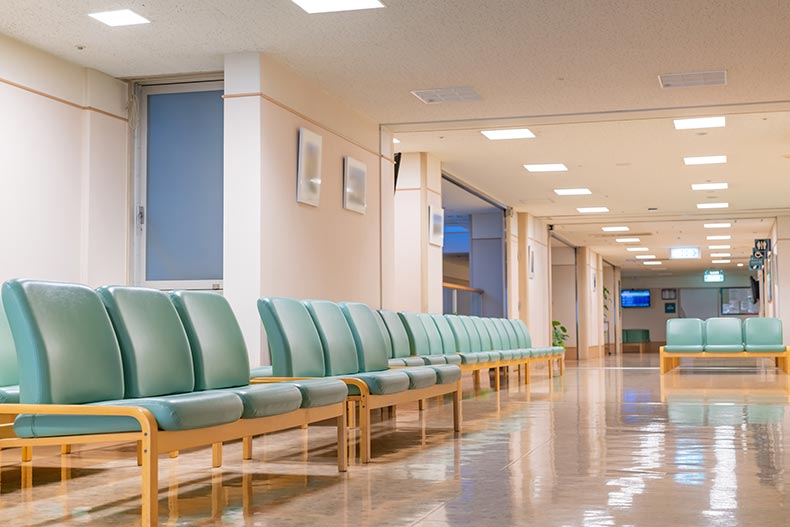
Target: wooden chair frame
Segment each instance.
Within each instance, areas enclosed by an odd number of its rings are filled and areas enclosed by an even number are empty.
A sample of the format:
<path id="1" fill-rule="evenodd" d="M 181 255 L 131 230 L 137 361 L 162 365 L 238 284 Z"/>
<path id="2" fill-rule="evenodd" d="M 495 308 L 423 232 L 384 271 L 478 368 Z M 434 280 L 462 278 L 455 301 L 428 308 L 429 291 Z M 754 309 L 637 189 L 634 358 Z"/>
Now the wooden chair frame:
<path id="1" fill-rule="evenodd" d="M 36 446 L 47 446 L 62 445 L 62 451 L 66 451 L 73 444 L 86 444 L 104 442 L 137 442 L 137 464 L 142 467 L 142 505 L 141 526 L 146 527 L 156 527 L 158 523 L 158 455 L 184 449 L 212 445 L 212 466 L 219 467 L 222 461 L 222 442 L 243 439 L 243 459 L 250 459 L 252 455 L 252 436 L 298 427 L 309 423 L 337 418 L 337 456 L 338 470 L 344 473 L 347 469 L 346 407 L 345 401 L 321 407 L 300 409 L 284 414 L 252 419 L 240 419 L 232 423 L 197 429 L 178 431 L 160 431 L 152 413 L 145 408 L 130 406 L 59 405 L 55 404 L 0 404 L 0 418 L 25 414 L 100 416 L 123 416 L 135 419 L 140 425 L 140 432 L 130 432 L 34 438 L 21 438 L 15 435 L 12 423 L 0 424 L 0 449 L 16 447 L 29 448 Z"/>
<path id="2" fill-rule="evenodd" d="M 679 366 L 681 358 L 774 358 L 776 367 L 786 373 L 790 373 L 790 348 L 784 347 L 775 351 L 748 352 L 750 351 L 737 352 L 667 352 L 664 346 L 660 346 L 660 368 L 661 374 L 666 373 Z"/>
<path id="3" fill-rule="evenodd" d="M 421 405 L 423 400 L 448 394 L 453 394 L 453 414 L 454 432 L 459 433 L 462 427 L 462 410 L 461 406 L 462 392 L 462 384 L 461 380 L 451 384 L 438 384 L 425 388 L 408 390 L 394 394 L 382 395 L 371 394 L 368 386 L 362 379 L 350 377 L 337 377 L 350 386 L 355 386 L 359 391 L 360 395 L 347 395 L 347 422 L 349 427 L 353 428 L 357 426 L 355 422 L 356 405 L 359 404 L 360 458 L 361 463 L 369 463 L 371 459 L 371 410 L 390 407 L 412 402 L 417 402 Z M 309 378 L 289 378 L 267 377 L 251 379 L 251 383 L 268 383 L 298 380 L 305 380 Z"/>

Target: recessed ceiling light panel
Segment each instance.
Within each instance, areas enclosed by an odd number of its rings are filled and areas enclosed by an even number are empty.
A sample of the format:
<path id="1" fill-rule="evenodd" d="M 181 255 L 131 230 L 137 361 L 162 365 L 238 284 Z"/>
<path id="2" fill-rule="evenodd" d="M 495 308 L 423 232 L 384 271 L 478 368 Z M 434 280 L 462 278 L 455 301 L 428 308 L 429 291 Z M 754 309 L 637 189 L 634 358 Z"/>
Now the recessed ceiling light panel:
<path id="1" fill-rule="evenodd" d="M 608 213 L 609 211 L 610 210 L 606 207 L 583 207 L 575 209 L 580 213 L 584 214 L 591 213 Z"/>
<path id="2" fill-rule="evenodd" d="M 661 261 L 653 260 L 650 260 L 646 261 L 641 262 L 645 265 L 661 265 L 664 263 Z"/>
<path id="3" fill-rule="evenodd" d="M 711 256 L 713 258 L 727 258 L 731 257 L 731 253 L 711 253 L 710 257 Z"/>
<path id="4" fill-rule="evenodd" d="M 127 9 L 122 9 L 120 10 L 107 11 L 88 14 L 89 16 L 109 26 L 114 27 L 133 25 L 147 24 L 151 21 L 145 18 L 131 10 Z"/>
<path id="5" fill-rule="evenodd" d="M 629 227 L 625 226 L 607 226 L 600 228 L 605 232 L 625 232 L 630 230 Z"/>
<path id="6" fill-rule="evenodd" d="M 731 260 L 727 259 L 715 259 L 711 261 L 711 263 L 716 264 L 727 264 L 731 263 Z"/>
<path id="7" fill-rule="evenodd" d="M 713 209 L 728 208 L 729 204 L 725 202 L 722 202 L 718 203 L 700 203 L 695 206 L 699 209 Z"/>
<path id="8" fill-rule="evenodd" d="M 291 0 L 309 14 L 358 10 L 381 8 L 386 7 L 378 0 Z"/>
<path id="9" fill-rule="evenodd" d="M 524 167 L 527 171 L 532 172 L 564 172 L 568 170 L 565 164 L 559 163 L 553 163 L 551 164 L 525 164 Z"/>
<path id="10" fill-rule="evenodd" d="M 590 190 L 586 188 L 569 188 L 565 189 L 554 189 L 554 192 L 558 195 L 562 196 L 583 195 L 590 195 L 592 194 Z"/>
<path id="11" fill-rule="evenodd" d="M 673 119 L 674 127 L 678 130 L 699 129 L 725 127 L 726 125 L 726 118 L 722 115 L 717 117 L 690 118 L 684 119 Z"/>
<path id="12" fill-rule="evenodd" d="M 732 227 L 730 223 L 706 223 L 705 225 L 704 223 L 704 228 L 709 229 L 728 228 Z"/>
<path id="13" fill-rule="evenodd" d="M 484 130 L 480 132 L 490 140 L 528 139 L 536 137 L 532 131 L 525 128 L 523 129 L 513 129 L 491 130 Z"/>
<path id="14" fill-rule="evenodd" d="M 705 237 L 708 241 L 725 240 L 729 240 L 731 239 L 731 235 L 713 235 Z"/>
<path id="15" fill-rule="evenodd" d="M 710 245 L 709 244 L 708 249 L 713 250 L 724 250 L 731 249 L 731 245 Z"/>
<path id="16" fill-rule="evenodd" d="M 727 155 L 714 155 L 711 156 L 684 157 L 684 164 L 688 166 L 693 165 L 722 164 L 727 162 Z"/>
<path id="17" fill-rule="evenodd" d="M 692 190 L 698 191 L 713 190 L 728 190 L 728 183 L 703 183 L 701 184 L 692 184 L 691 186 Z"/>
<path id="18" fill-rule="evenodd" d="M 615 242 L 620 243 L 638 243 L 641 241 L 640 238 L 634 237 L 630 238 L 616 238 Z"/>
<path id="19" fill-rule="evenodd" d="M 636 258 L 642 260 L 647 260 L 654 259 L 657 257 L 654 255 L 637 255 Z"/>
<path id="20" fill-rule="evenodd" d="M 630 247 L 626 249 L 628 250 L 626 251 L 633 252 L 647 252 L 649 249 L 646 247 Z"/>

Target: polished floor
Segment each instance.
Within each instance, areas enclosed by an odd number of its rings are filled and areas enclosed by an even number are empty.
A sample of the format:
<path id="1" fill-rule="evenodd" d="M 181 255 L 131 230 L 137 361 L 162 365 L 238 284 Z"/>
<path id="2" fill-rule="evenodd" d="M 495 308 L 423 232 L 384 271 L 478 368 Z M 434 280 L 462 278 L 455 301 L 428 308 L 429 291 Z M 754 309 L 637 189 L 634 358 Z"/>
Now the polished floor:
<path id="1" fill-rule="evenodd" d="M 486 386 L 476 392 L 469 381 L 464 400 L 464 432 L 456 439 L 452 433 L 452 404 L 433 400 L 421 414 L 415 405 L 399 409 L 395 420 L 381 419 L 376 425 L 373 442 L 374 462 L 364 467 L 354 462 L 345 476 L 335 472 L 334 429 L 320 426 L 257 438 L 253 461 L 241 462 L 241 444 L 226 445 L 223 469 L 210 469 L 210 450 L 183 451 L 177 459 L 160 458 L 160 525 L 332 526 L 337 525 L 426 527 L 479 525 L 592 526 L 684 526 L 787 525 L 790 500 L 786 496 L 785 452 L 790 453 L 789 377 L 773 369 L 769 361 L 685 365 L 660 379 L 657 356 L 628 355 L 599 362 L 569 365 L 564 377 L 551 380 L 538 368 L 529 387 L 517 384 L 515 373 L 497 394 Z M 0 525 L 139 525 L 139 472 L 134 461 L 134 446 L 77 447 L 69 457 L 53 449 L 37 449 L 33 463 L 20 466 L 18 450 L 3 451 L 0 478 Z"/>

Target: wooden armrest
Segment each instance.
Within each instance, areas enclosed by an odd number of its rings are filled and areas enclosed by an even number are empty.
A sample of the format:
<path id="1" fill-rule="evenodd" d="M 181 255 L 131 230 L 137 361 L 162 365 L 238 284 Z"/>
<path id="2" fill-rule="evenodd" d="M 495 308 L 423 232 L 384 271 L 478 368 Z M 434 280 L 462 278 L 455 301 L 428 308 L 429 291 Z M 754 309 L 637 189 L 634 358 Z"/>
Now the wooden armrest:
<path id="1" fill-rule="evenodd" d="M 143 407 L 129 406 L 100 406 L 84 404 L 76 405 L 52 404 L 1 404 L 0 409 L 0 415 L 36 414 L 53 415 L 77 415 L 100 416 L 124 416 L 133 418 L 140 423 L 142 432 L 146 434 L 158 429 L 156 420 L 151 412 Z"/>

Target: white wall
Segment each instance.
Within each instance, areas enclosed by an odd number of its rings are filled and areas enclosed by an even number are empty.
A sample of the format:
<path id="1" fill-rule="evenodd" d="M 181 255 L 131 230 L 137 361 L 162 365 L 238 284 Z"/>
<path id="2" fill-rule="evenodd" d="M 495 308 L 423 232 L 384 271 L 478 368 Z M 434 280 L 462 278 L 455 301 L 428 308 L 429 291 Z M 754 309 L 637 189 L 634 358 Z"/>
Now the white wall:
<path id="1" fill-rule="evenodd" d="M 551 299 L 550 294 L 550 256 L 548 248 L 549 236 L 547 224 L 526 213 L 518 213 L 518 264 L 519 268 L 518 281 L 519 318 L 525 322 L 529 330 L 534 347 L 547 346 L 551 344 L 550 321 L 549 316 Z M 530 267 L 534 262 L 534 273 Z M 529 261 L 532 254 L 532 262 Z"/>
<path id="2" fill-rule="evenodd" d="M 127 84 L 97 72 L 81 67 L 0 35 L 0 202 L 0 236 L 4 249 L 0 264 L 0 281 L 16 277 L 82 282 L 94 286 L 110 283 L 125 284 L 128 276 L 129 185 L 127 157 Z"/>
<path id="3" fill-rule="evenodd" d="M 381 159 L 378 153 L 379 133 L 377 125 L 361 117 L 341 102 L 269 57 L 254 52 L 226 56 L 225 73 L 225 294 L 237 314 L 248 344 L 252 364 L 269 363 L 269 357 L 255 303 L 262 296 L 361 301 L 375 308 L 381 307 L 382 275 L 381 253 L 387 231 L 382 228 L 382 202 L 393 197 L 381 188 Z M 296 202 L 296 187 L 298 135 L 301 126 L 322 135 L 322 186 L 319 208 Z M 344 209 L 342 203 L 344 156 L 351 156 L 367 165 L 367 209 L 364 215 Z"/>

